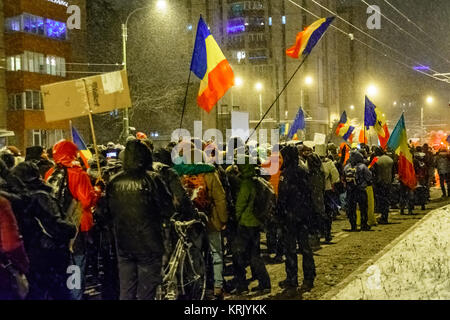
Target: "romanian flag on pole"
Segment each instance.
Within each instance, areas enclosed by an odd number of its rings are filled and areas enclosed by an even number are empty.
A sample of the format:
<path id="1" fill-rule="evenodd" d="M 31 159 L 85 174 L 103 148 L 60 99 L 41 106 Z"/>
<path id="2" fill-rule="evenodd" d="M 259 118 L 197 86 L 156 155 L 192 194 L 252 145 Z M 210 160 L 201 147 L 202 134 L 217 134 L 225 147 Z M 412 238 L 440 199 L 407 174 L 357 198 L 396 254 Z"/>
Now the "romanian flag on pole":
<path id="1" fill-rule="evenodd" d="M 296 41 L 295 45 L 290 48 L 286 50 L 286 54 L 291 57 L 299 60 L 301 56 L 310 54 L 312 50 L 316 45 L 319 41 L 328 28 L 335 18 L 336 17 L 330 17 L 328 18 L 323 18 L 316 21 L 302 31 L 297 34 Z"/>
<path id="2" fill-rule="evenodd" d="M 217 103 L 234 84 L 234 74 L 229 64 L 217 43 L 211 34 L 207 25 L 204 21 L 202 17 L 199 18 L 196 40 L 190 69 L 201 81 L 197 101 L 198 105 L 209 113 Z"/>
<path id="3" fill-rule="evenodd" d="M 408 145 L 406 128 L 404 119 L 404 115 L 402 115 L 395 128 L 387 144 L 387 147 L 395 151 L 398 156 L 399 154 L 398 167 L 398 171 L 399 177 L 403 184 L 407 186 L 411 189 L 415 189 L 417 182 L 414 167 L 413 161 L 413 157 Z"/>
<path id="4" fill-rule="evenodd" d="M 380 146 L 385 149 L 390 136 L 388 128 L 383 113 L 371 102 L 367 96 L 365 98 L 365 125 L 368 130 L 372 126 L 373 126 L 378 136 L 380 142 Z"/>
<path id="5" fill-rule="evenodd" d="M 336 134 L 337 136 L 341 136 L 345 141 L 352 140 L 353 136 L 353 132 L 355 129 L 355 127 L 351 126 L 347 123 L 348 121 L 347 116 L 345 111 L 344 111 L 341 117 L 338 125 L 336 130 Z"/>
<path id="6" fill-rule="evenodd" d="M 72 128 L 72 133 L 73 143 L 77 146 L 80 153 L 80 157 L 81 157 L 86 168 L 90 167 L 88 163 L 89 159 L 93 158 L 91 153 L 84 142 L 81 136 L 78 132 L 73 126 Z"/>

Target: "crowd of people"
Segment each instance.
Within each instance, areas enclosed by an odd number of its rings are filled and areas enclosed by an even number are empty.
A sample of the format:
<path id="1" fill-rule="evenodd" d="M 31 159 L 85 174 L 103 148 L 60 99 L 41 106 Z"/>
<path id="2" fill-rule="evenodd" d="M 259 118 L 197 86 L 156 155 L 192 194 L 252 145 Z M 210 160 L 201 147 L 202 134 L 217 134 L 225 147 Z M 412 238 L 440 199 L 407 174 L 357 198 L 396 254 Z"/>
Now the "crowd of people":
<path id="1" fill-rule="evenodd" d="M 397 206 L 402 214 L 414 214 L 416 204 L 424 209 L 430 198 L 430 188 L 435 182 L 435 169 L 438 174 L 443 197 L 449 196 L 450 154 L 444 147 L 435 153 L 426 145 L 411 148 L 418 185 L 415 189 L 411 189 L 398 180 L 398 159 L 394 152 L 364 145 L 350 146 L 344 142 L 339 148 L 333 144 L 309 146 L 301 142 L 251 148 L 239 138 L 230 139 L 222 152 L 212 140 L 207 142 L 196 139 L 181 142 L 184 147 L 173 160 L 173 151 L 177 142 L 157 149 L 144 133 L 128 139 L 125 147 L 111 142 L 100 148 L 99 158 L 93 157 L 87 163 L 83 162 L 75 144 L 64 139 L 48 150 L 39 146 L 27 148 L 24 159 L 16 147 L 8 147 L 0 152 L 0 299 L 34 299 L 81 300 L 92 275 L 96 274 L 101 284 L 102 299 L 154 299 L 162 280 L 161 271 L 167 263 L 174 243 L 171 221 L 172 217 L 185 221 L 197 218 L 202 212 L 208 217 L 200 245 L 204 247 L 207 270 L 207 299 L 223 299 L 226 294 L 242 296 L 249 292 L 249 283 L 246 267 L 250 266 L 252 277 L 259 285 L 251 290 L 259 294 L 269 294 L 273 287 L 261 253 L 261 234 L 265 233 L 268 252 L 276 262 L 285 264 L 286 279 L 277 284 L 288 294 L 310 291 L 314 286 L 316 271 L 313 252 L 321 247 L 319 242 L 332 243 L 332 222 L 345 210 L 350 224 L 349 232 L 368 231 L 375 225 L 389 223 L 389 210 Z M 232 262 L 232 280 L 225 281 L 225 261 L 229 256 Z M 303 281 L 299 286 L 297 258 L 298 251 L 302 254 Z M 269 175 L 264 174 L 271 164 L 279 169 Z M 79 278 L 74 277 L 70 270 L 78 270 Z M 267 185 L 274 197 L 267 196 Z M 380 218 L 375 220 L 375 212 L 380 213 Z"/>

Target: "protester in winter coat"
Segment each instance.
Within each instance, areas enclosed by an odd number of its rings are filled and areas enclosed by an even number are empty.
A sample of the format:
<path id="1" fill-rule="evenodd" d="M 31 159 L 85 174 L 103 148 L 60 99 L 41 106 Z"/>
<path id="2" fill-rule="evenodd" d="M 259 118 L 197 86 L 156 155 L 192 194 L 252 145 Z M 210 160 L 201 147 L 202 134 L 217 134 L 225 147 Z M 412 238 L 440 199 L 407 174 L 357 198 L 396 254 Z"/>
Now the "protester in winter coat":
<path id="1" fill-rule="evenodd" d="M 164 251 L 163 235 L 163 225 L 168 225 L 170 214 L 173 210 L 171 196 L 157 173 L 148 171 L 152 164 L 152 156 L 148 147 L 142 142 L 138 140 L 132 140 L 127 143 L 124 155 L 123 171 L 114 176 L 106 190 L 106 197 L 108 210 L 113 222 L 115 233 L 119 267 L 120 289 L 120 300 L 150 300 L 155 298 L 157 286 L 162 282 L 161 275 L 162 259 Z"/>
<path id="2" fill-rule="evenodd" d="M 13 277 L 12 272 L 18 272 L 23 275 L 28 273 L 29 267 L 29 262 L 18 228 L 16 219 L 9 202 L 7 199 L 0 195 L 0 300 L 15 300 L 20 298 L 14 290 L 12 285 Z M 9 268 L 10 272 L 4 267 L 11 261 L 13 270 Z"/>
<path id="3" fill-rule="evenodd" d="M 278 189 L 280 180 L 281 172 L 281 168 L 283 164 L 283 158 L 282 158 L 279 145 L 275 145 L 272 149 L 271 155 L 267 161 L 261 165 L 262 174 L 266 173 L 270 174 L 269 182 L 272 186 L 276 196 L 278 197 Z M 268 253 L 275 253 L 274 262 L 282 262 L 283 251 L 283 247 L 281 239 L 282 230 L 278 223 L 277 224 L 275 220 L 266 224 L 266 236 Z M 268 172 L 273 170 L 272 165 L 276 168 L 276 172 Z"/>
<path id="4" fill-rule="evenodd" d="M 245 164 L 237 164 L 242 178 L 239 190 L 236 205 L 236 219 L 238 224 L 237 233 L 237 265 L 235 266 L 237 278 L 236 290 L 238 294 L 247 291 L 246 272 L 247 260 L 250 260 L 251 270 L 256 274 L 252 274 L 253 278 L 257 279 L 260 285 L 252 290 L 263 294 L 270 293 L 271 289 L 270 279 L 260 254 L 260 228 L 262 224 L 254 215 L 254 203 L 256 194 L 256 190 L 253 179 L 256 175 L 255 166 L 249 163 L 249 158 L 247 155 Z"/>
<path id="5" fill-rule="evenodd" d="M 375 200 L 378 208 L 381 214 L 381 218 L 378 222 L 381 224 L 388 224 L 388 217 L 390 206 L 390 192 L 393 180 L 394 172 L 394 161 L 388 156 L 385 153 L 380 147 L 376 147 L 375 152 L 376 159 L 374 162 L 373 169 L 373 173 Z"/>
<path id="6" fill-rule="evenodd" d="M 223 256 L 221 232 L 225 229 L 228 219 L 228 215 L 225 192 L 215 168 L 213 165 L 201 163 L 194 163 L 195 159 L 203 160 L 203 155 L 202 151 L 195 148 L 191 150 L 191 163 L 186 156 L 179 161 L 182 161 L 173 167 L 181 178 L 183 186 L 187 191 L 197 209 L 201 212 L 203 212 L 209 217 L 208 224 L 208 238 L 213 262 L 214 284 L 214 296 L 218 299 L 223 299 Z"/>
<path id="7" fill-rule="evenodd" d="M 436 167 L 439 175 L 439 179 L 442 192 L 442 196 L 445 197 L 450 196 L 450 185 L 449 187 L 450 179 L 450 153 L 446 150 L 444 148 L 439 151 L 439 152 L 436 157 Z M 446 191 L 445 184 L 447 184 L 447 189 Z"/>
<path id="8" fill-rule="evenodd" d="M 44 183 L 40 177 L 39 169 L 33 162 L 23 162 L 18 165 L 12 170 L 12 174 L 16 176 L 24 182 L 30 198 L 23 222 L 24 228 L 22 231 L 26 250 L 30 259 L 30 271 L 29 275 L 30 287 L 29 299 L 36 300 L 48 299 L 47 297 L 58 300 L 69 300 L 71 297 L 69 289 L 67 286 L 67 268 L 70 264 L 70 257 L 69 244 L 71 239 L 75 237 L 76 231 L 76 226 L 63 220 L 63 216 L 60 208 L 56 200 L 51 196 L 52 188 Z"/>
<path id="9" fill-rule="evenodd" d="M 306 156 L 306 161 L 309 174 L 309 186 L 311 191 L 312 207 L 313 210 L 311 231 L 313 231 L 310 238 L 311 244 L 313 251 L 320 249 L 320 237 L 323 236 L 330 240 L 331 234 L 331 222 L 326 215 L 324 198 L 325 192 L 325 178 L 321 158 L 315 153 L 308 153 Z"/>
<path id="10" fill-rule="evenodd" d="M 46 173 L 49 169 L 53 167 L 54 163 L 48 159 L 48 156 L 46 151 L 43 147 L 39 146 L 34 146 L 26 149 L 26 154 L 25 161 L 33 161 L 38 167 L 41 178 L 44 178 Z"/>
<path id="11" fill-rule="evenodd" d="M 351 226 L 351 231 L 356 231 L 356 205 L 359 204 L 361 215 L 361 230 L 366 231 L 370 230 L 370 226 L 368 224 L 368 200 L 366 190 L 367 186 L 372 185 L 372 174 L 364 163 L 364 158 L 357 150 L 350 152 L 349 162 L 344 169 L 344 173 L 346 181 L 347 197 L 347 213 Z"/>
<path id="12" fill-rule="evenodd" d="M 326 157 L 326 145 L 316 145 L 316 153 L 321 157 L 322 161 L 322 166 L 324 175 L 325 183 L 325 194 L 324 192 L 325 211 L 324 230 L 323 230 L 326 242 L 330 242 L 332 239 L 331 235 L 331 231 L 333 216 L 337 215 L 336 211 L 338 211 L 337 204 L 338 201 L 336 193 L 334 191 L 334 185 L 340 181 L 340 176 L 338 171 L 333 161 Z"/>
<path id="13" fill-rule="evenodd" d="M 100 190 L 95 189 L 92 185 L 89 176 L 81 167 L 77 161 L 78 147 L 73 143 L 67 140 L 63 140 L 54 145 L 53 150 L 53 158 L 55 162 L 55 166 L 48 171 L 45 176 L 45 180 L 52 185 L 55 195 L 60 194 L 67 195 L 68 199 L 56 199 L 62 204 L 63 215 L 67 215 L 67 211 L 71 206 L 71 200 L 75 200 L 81 207 L 81 214 L 78 233 L 73 248 L 73 263 L 79 267 L 81 271 L 82 284 L 81 289 L 72 289 L 73 300 L 81 300 L 83 295 L 85 282 L 84 278 L 86 266 L 86 248 L 88 240 L 88 233 L 92 228 L 94 224 L 92 210 L 95 206 L 99 198 Z M 67 187 L 69 192 L 66 194 Z"/>
<path id="14" fill-rule="evenodd" d="M 286 260 L 285 263 L 287 279 L 278 284 L 289 293 L 294 293 L 298 286 L 297 241 L 303 257 L 303 269 L 304 279 L 301 288 L 302 291 L 309 291 L 313 286 L 314 280 L 316 275 L 313 254 L 309 242 L 309 226 L 311 222 L 312 209 L 311 204 L 311 191 L 309 186 L 308 173 L 305 168 L 299 166 L 299 158 L 298 149 L 294 146 L 287 146 L 281 150 L 283 161 L 282 173 L 280 179 L 277 209 L 277 213 L 280 223 L 283 227 L 283 236 Z"/>

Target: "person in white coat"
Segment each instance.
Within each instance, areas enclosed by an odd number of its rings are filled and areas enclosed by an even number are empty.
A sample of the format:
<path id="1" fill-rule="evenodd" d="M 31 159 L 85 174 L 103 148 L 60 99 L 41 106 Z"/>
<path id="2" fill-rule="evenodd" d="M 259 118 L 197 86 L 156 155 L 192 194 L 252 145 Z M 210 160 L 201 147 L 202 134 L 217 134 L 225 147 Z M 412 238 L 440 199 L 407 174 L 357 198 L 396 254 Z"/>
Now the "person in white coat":
<path id="1" fill-rule="evenodd" d="M 322 161 L 323 170 L 325 177 L 325 198 L 324 196 L 326 217 L 323 227 L 325 229 L 323 230 L 326 242 L 331 242 L 332 238 L 331 234 L 331 230 L 334 212 L 338 209 L 338 202 L 337 197 L 334 191 L 334 185 L 340 181 L 340 176 L 338 171 L 333 161 L 327 157 L 327 147 L 325 144 L 315 145 L 315 152 L 321 157 Z"/>

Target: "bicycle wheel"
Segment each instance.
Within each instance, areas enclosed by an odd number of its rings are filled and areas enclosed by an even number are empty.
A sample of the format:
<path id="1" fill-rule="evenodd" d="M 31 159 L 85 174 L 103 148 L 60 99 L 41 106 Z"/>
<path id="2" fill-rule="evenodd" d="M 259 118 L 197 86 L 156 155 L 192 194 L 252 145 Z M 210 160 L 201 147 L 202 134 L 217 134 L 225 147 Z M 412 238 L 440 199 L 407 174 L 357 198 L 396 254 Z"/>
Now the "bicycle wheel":
<path id="1" fill-rule="evenodd" d="M 180 290 L 179 300 L 203 300 L 205 295 L 206 283 L 206 276 L 205 257 L 203 253 L 199 249 L 193 246 L 188 250 L 181 264 L 179 277 L 180 277 Z"/>

